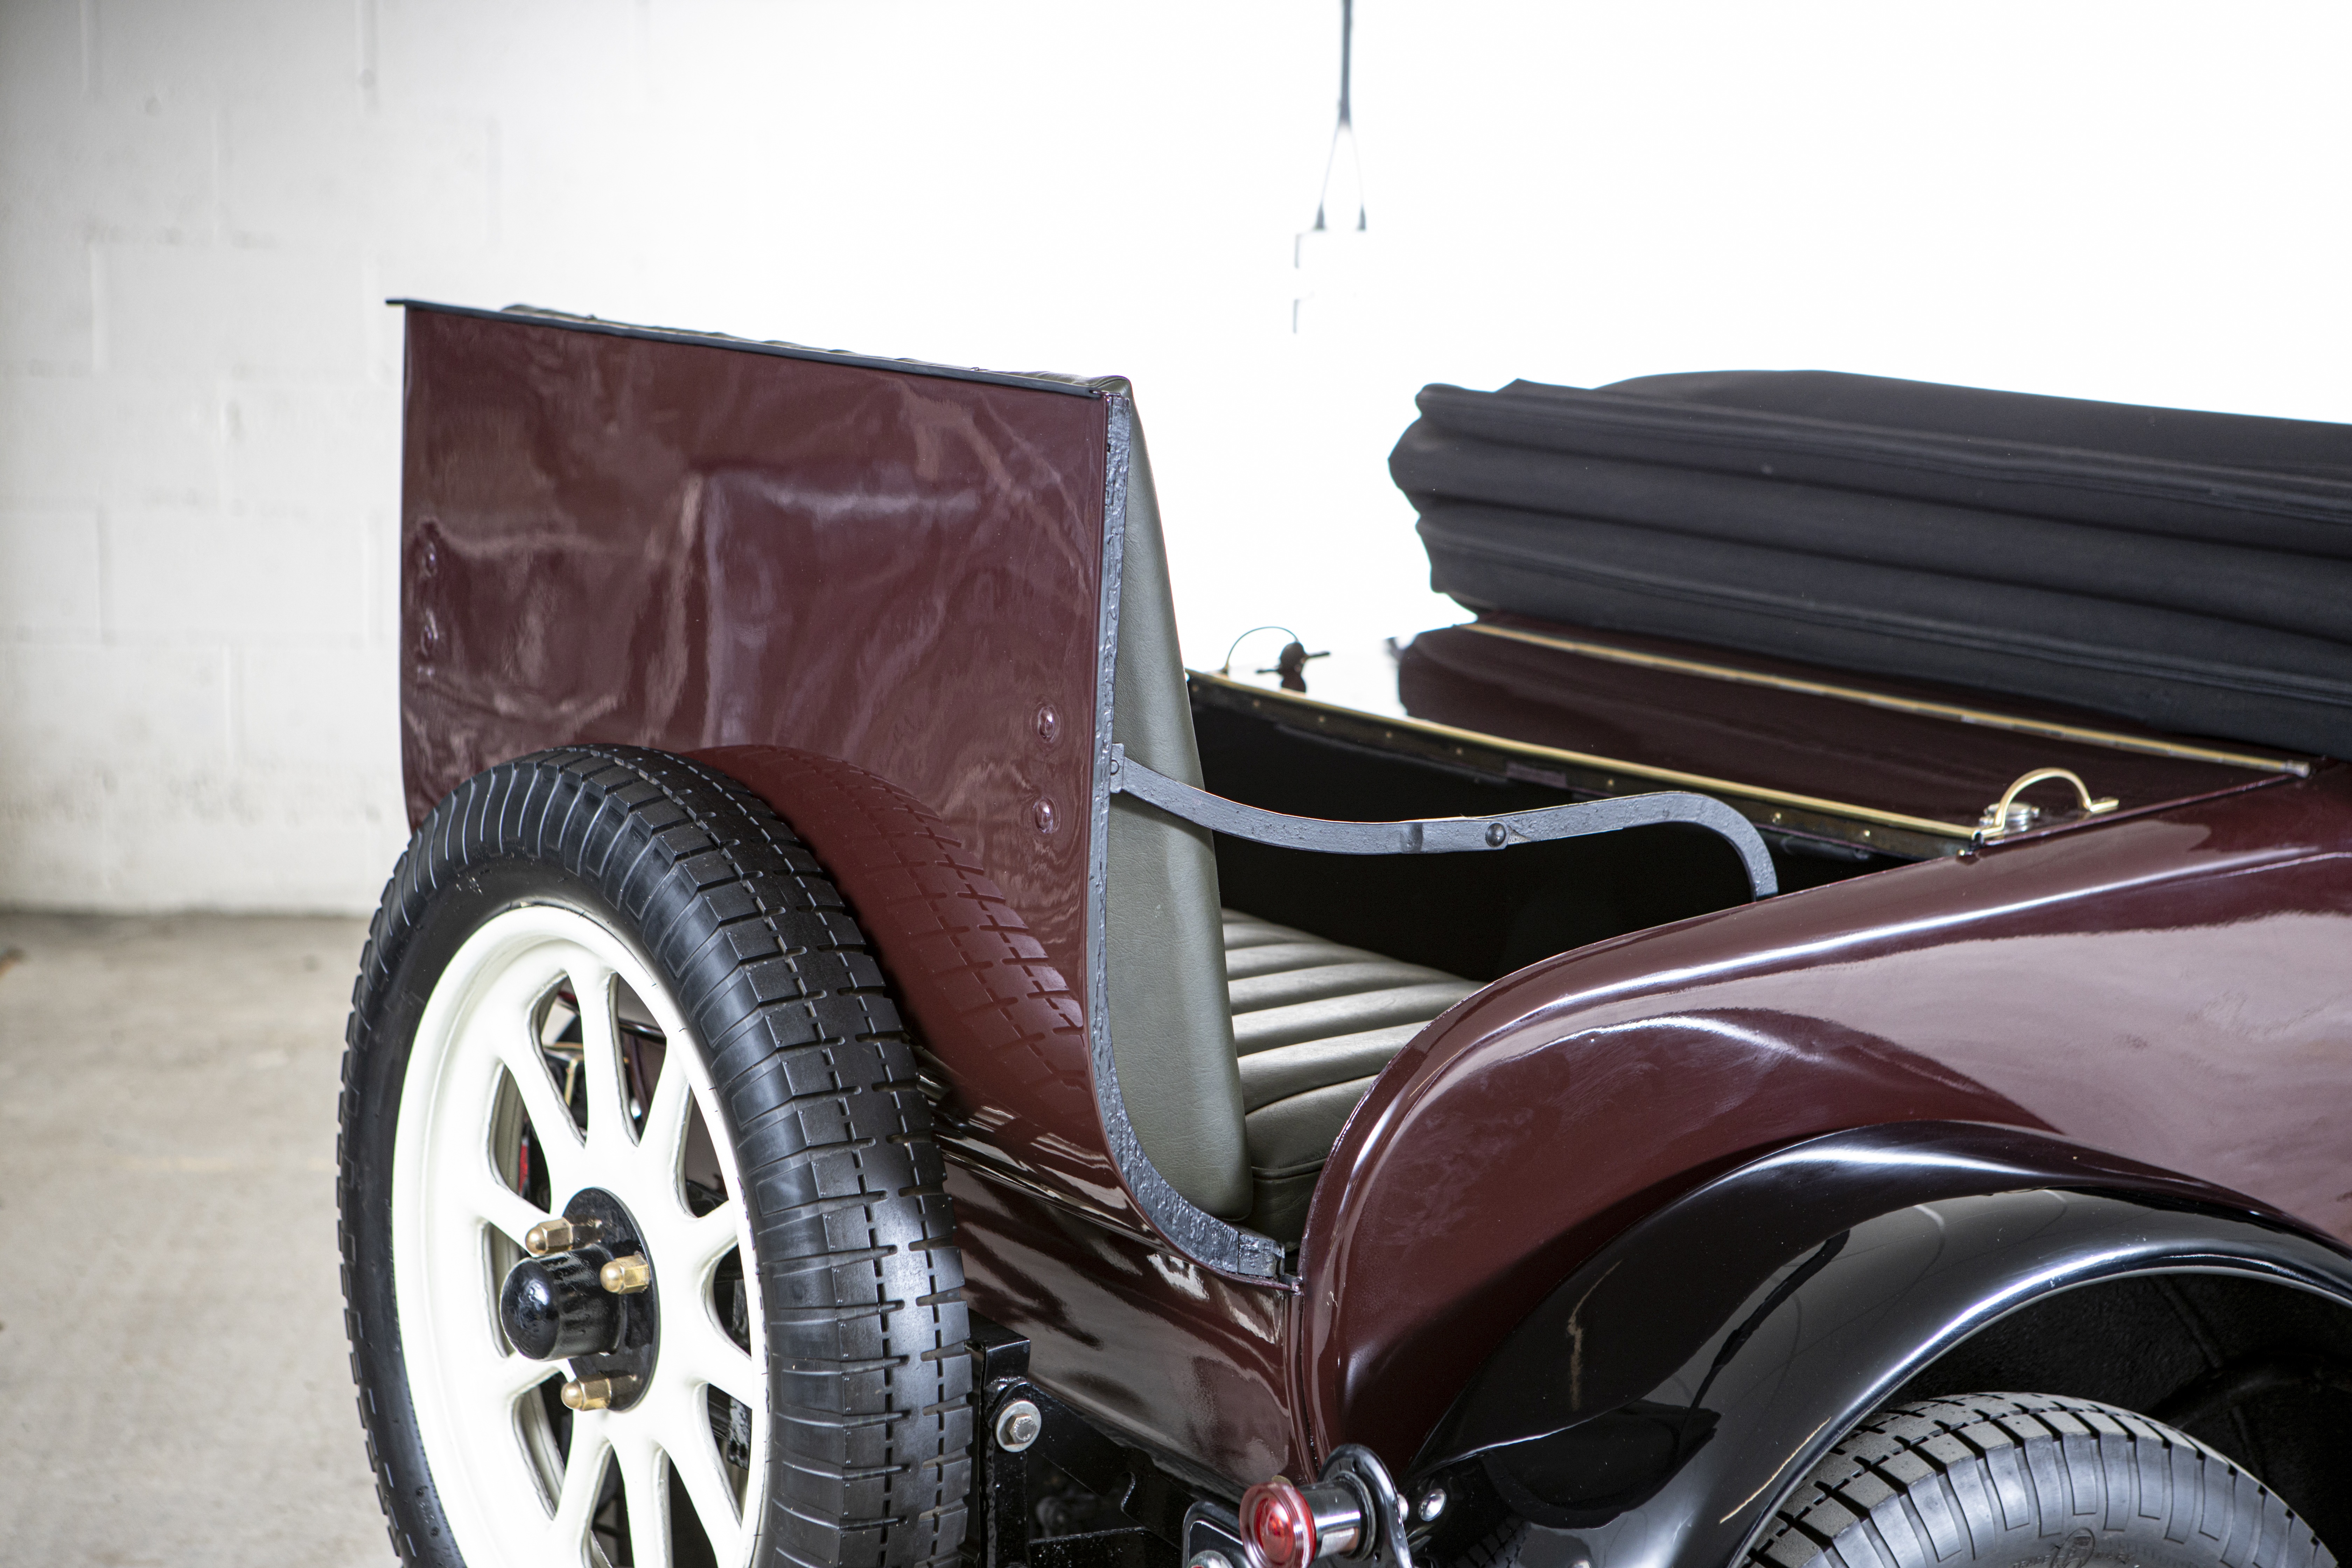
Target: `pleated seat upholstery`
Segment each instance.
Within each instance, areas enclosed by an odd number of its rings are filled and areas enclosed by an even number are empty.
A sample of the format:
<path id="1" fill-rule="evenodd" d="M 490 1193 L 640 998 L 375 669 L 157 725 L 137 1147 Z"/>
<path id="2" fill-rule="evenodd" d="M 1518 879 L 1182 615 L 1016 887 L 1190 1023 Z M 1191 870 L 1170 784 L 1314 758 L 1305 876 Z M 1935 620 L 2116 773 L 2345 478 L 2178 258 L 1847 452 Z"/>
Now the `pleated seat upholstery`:
<path id="1" fill-rule="evenodd" d="M 1347 1118 L 1387 1063 L 1427 1023 L 1479 985 L 1460 977 L 1358 950 L 1227 909 L 1222 915 L 1234 1036 L 1243 1093 L 1246 1143 L 1253 1191 L 1252 1227 L 1288 1242 L 1300 1236 L 1315 1182 Z"/>

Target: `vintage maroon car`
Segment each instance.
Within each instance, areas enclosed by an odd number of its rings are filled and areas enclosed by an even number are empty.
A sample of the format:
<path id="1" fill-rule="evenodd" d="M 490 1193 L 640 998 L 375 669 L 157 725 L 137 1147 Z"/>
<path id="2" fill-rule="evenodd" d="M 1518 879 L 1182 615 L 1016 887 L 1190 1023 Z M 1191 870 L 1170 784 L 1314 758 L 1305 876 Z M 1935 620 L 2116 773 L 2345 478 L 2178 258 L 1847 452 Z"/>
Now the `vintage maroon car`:
<path id="1" fill-rule="evenodd" d="M 412 1563 L 1191 1568 L 1633 1568 L 2033 1563 L 2302 1568 L 2352 1537 L 2352 430 L 1803 374 L 1661 377 L 1607 388 L 1429 389 L 1391 468 L 1420 511 L 1436 584 L 1475 613 L 1402 648 L 1394 701 L 1327 702 L 1293 647 L 1282 689 L 1182 667 L 1143 435 L 1127 383 L 982 373 L 548 315 L 412 305 L 407 311 L 401 705 L 412 839 L 375 918 L 355 992 L 341 1107 L 341 1245 L 360 1403 L 396 1550 Z"/>

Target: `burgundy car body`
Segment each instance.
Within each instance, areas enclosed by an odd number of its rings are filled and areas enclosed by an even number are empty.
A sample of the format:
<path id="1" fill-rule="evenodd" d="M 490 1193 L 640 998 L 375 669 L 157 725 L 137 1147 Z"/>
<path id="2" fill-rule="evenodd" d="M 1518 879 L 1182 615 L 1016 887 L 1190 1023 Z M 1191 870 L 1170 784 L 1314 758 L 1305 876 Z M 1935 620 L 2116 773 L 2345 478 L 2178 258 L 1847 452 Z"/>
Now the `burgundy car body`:
<path id="1" fill-rule="evenodd" d="M 1250 1275 L 1178 1230 L 1108 1129 L 1092 1031 L 1102 983 L 1087 883 L 1103 791 L 1107 536 L 1115 540 L 1125 385 L 969 374 L 521 315 L 410 310 L 403 551 L 404 761 L 412 819 L 474 770 L 544 745 L 594 739 L 700 754 L 758 791 L 808 840 L 848 897 L 953 1091 L 943 1133 L 974 1307 L 1032 1341 L 1034 1375 L 1069 1403 L 1213 1488 L 1313 1470 L 1338 1444 L 1360 1441 L 1403 1468 L 1475 1370 L 1555 1286 L 1633 1223 L 1717 1175 L 1801 1139 L 1891 1123 L 1990 1122 L 2160 1168 L 2224 1207 L 2267 1212 L 2329 1244 L 2352 1240 L 2342 1129 L 2352 1116 L 2352 782 L 2334 764 L 2254 773 L 2188 759 L 2112 816 L 1971 847 L 1571 950 L 1490 984 L 1429 1026 L 1378 1079 L 1325 1169 L 1293 1276 Z M 1861 767 L 1918 782 L 1903 720 L 1846 710 L 1848 723 L 1886 740 L 1859 761 L 1788 746 L 1774 787 L 1793 801 L 1837 795 Z M 1989 731 L 1966 779 L 1921 783 L 1886 818 L 1945 823 L 2053 746 Z M 1507 732 L 1447 668 L 1421 672 L 1458 728 Z M 1721 724 L 1767 710 L 1801 723 L 1801 694 L 1744 692 Z M 1679 731 L 1651 748 L 1707 747 Z"/>

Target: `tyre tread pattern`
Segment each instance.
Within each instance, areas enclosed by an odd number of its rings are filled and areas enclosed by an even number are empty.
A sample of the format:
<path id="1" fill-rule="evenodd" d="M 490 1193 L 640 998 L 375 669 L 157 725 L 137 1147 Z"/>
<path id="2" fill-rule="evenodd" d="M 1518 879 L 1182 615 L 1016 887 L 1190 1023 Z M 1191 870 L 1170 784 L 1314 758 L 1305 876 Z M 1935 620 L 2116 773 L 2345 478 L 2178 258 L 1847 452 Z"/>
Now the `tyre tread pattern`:
<path id="1" fill-rule="evenodd" d="M 2080 1398 L 2027 1394 L 1983 1394 L 1916 1402 L 1880 1410 L 1843 1440 L 1783 1504 L 1749 1550 L 1746 1568 L 1951 1568 L 1972 1563 L 2010 1563 L 2037 1559 L 2061 1568 L 2106 1548 L 2117 1532 L 2144 1543 L 2168 1542 L 2231 1568 L 2335 1568 L 2331 1553 L 2282 1501 L 2240 1466 L 2188 1436 L 2129 1411 Z"/>
<path id="2" fill-rule="evenodd" d="M 634 748 L 586 744 L 542 752 L 490 769 L 460 785 L 425 819 L 395 868 L 363 950 L 345 1054 L 342 1131 L 348 1138 L 359 1115 L 353 1069 L 404 941 L 438 889 L 478 865 L 521 857 L 585 882 L 630 922 L 640 943 L 672 984 L 704 1047 L 736 1152 L 752 1215 L 769 1354 L 770 1461 L 761 1562 L 822 1568 L 917 1568 L 955 1558 L 964 1533 L 972 1418 L 961 1257 L 908 1032 L 861 931 L 813 855 L 765 804 L 731 778 L 682 758 Z M 375 1436 L 374 1401 L 356 1349 L 370 1330 L 352 1303 L 352 1271 L 365 1267 L 342 1225 L 345 1299 L 363 1424 L 395 1549 L 405 1562 L 422 1561 L 394 1499 L 415 1486 L 388 1470 Z M 345 1210 L 356 1199 L 341 1160 Z"/>

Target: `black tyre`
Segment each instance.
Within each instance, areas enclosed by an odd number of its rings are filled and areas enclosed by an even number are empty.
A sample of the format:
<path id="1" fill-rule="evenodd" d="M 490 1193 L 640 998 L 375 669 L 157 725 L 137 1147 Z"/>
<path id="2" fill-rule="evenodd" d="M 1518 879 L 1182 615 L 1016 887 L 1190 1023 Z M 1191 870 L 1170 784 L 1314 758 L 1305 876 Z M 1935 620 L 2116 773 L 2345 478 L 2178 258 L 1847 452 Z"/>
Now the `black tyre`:
<path id="1" fill-rule="evenodd" d="M 2333 1568 L 2330 1552 L 2277 1497 L 2228 1458 L 2186 1435 L 2126 1410 L 2082 1399 L 2024 1394 L 1988 1394 L 1912 1403 L 1879 1411 L 1846 1438 L 1806 1479 L 1749 1554 L 1755 1568 L 1871 1568 L 1917 1563 L 1941 1568 Z"/>
<path id="2" fill-rule="evenodd" d="M 829 1568 L 912 1568 L 953 1558 L 963 1536 L 971 1418 L 961 1262 L 908 1034 L 859 931 L 811 854 L 770 809 L 732 781 L 675 756 L 586 745 L 540 753 L 488 770 L 456 789 L 422 826 L 393 875 L 362 957 L 344 1060 L 339 1186 L 344 1293 L 362 1418 L 395 1550 L 413 1563 L 808 1564 Z"/>

